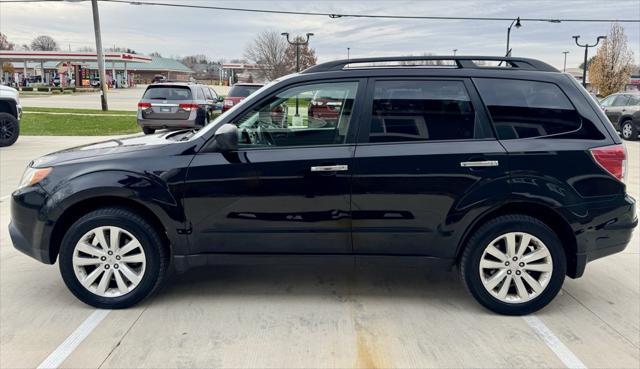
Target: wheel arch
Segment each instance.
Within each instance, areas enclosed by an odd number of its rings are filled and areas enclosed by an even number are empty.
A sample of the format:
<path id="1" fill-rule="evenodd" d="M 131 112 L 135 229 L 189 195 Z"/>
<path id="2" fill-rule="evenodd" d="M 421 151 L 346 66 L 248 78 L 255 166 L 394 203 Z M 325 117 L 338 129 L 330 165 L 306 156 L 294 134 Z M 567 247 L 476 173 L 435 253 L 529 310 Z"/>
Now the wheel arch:
<path id="1" fill-rule="evenodd" d="M 549 206 L 534 202 L 519 201 L 521 202 L 510 202 L 502 205 L 485 213 L 477 219 L 466 230 L 457 247 L 456 260 L 459 262 L 468 241 L 477 230 L 479 228 L 488 221 L 499 216 L 510 214 L 519 214 L 531 216 L 541 221 L 554 231 L 559 238 L 564 248 L 567 262 L 567 275 L 572 277 L 577 275 L 577 263 L 576 259 L 577 247 L 577 241 L 573 231 L 568 221 L 559 213 Z"/>
<path id="2" fill-rule="evenodd" d="M 65 232 L 72 224 L 84 215 L 90 212 L 101 208 L 110 207 L 120 207 L 136 213 L 149 222 L 157 230 L 163 242 L 163 247 L 165 247 L 169 255 L 172 255 L 172 251 L 171 242 L 167 233 L 167 228 L 156 214 L 143 204 L 129 198 L 114 196 L 100 196 L 83 199 L 67 207 L 61 214 L 53 227 L 49 243 L 49 255 L 52 262 L 57 259 Z"/>
<path id="3" fill-rule="evenodd" d="M 6 99 L 0 99 L 0 113 L 4 113 L 2 112 L 8 113 L 15 117 L 19 116 L 18 115 L 15 101 Z"/>

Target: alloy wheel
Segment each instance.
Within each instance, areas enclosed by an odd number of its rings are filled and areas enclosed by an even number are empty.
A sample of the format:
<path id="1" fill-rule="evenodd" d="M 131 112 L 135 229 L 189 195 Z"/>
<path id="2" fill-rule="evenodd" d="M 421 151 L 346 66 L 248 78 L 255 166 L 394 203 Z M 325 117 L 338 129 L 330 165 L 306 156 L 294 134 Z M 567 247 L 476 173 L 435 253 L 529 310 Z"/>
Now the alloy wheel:
<path id="1" fill-rule="evenodd" d="M 505 303 L 521 303 L 529 301 L 539 296 L 549 284 L 553 270 L 553 261 L 548 248 L 542 241 L 530 234 L 523 232 L 509 232 L 496 238 L 487 245 L 480 260 L 479 271 L 481 280 L 484 287 L 492 296 Z"/>
<path id="2" fill-rule="evenodd" d="M 16 131 L 15 123 L 14 125 L 12 121 L 11 121 L 7 119 L 0 119 L 0 139 L 5 140 L 7 140 L 11 138 L 15 135 Z"/>
<path id="3" fill-rule="evenodd" d="M 113 226 L 105 226 L 95 228 L 84 234 L 76 244 L 73 254 L 72 263 L 75 275 L 83 287 L 94 294 L 104 297 L 120 297 L 134 290 L 140 283 L 144 275 L 147 261 L 142 245 L 132 234 L 121 228 Z"/>
<path id="4" fill-rule="evenodd" d="M 632 129 L 631 123 L 625 123 L 623 126 L 622 130 L 622 134 L 623 138 L 627 139 L 631 138 L 633 131 L 633 127 Z"/>

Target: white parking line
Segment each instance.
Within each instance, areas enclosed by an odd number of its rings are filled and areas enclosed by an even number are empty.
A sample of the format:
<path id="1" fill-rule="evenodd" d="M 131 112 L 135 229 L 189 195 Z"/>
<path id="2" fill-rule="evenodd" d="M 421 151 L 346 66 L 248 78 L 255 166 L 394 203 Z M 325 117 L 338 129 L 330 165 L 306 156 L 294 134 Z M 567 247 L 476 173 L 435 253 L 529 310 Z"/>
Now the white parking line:
<path id="1" fill-rule="evenodd" d="M 548 327 L 538 318 L 534 316 L 524 316 L 523 318 L 526 322 L 566 366 L 567 368 L 586 369 L 586 365 L 558 339 Z"/>
<path id="2" fill-rule="evenodd" d="M 38 366 L 38 369 L 54 369 L 59 367 L 64 361 L 80 344 L 98 325 L 105 317 L 109 314 L 110 310 L 105 310 L 97 309 L 61 344 Z"/>

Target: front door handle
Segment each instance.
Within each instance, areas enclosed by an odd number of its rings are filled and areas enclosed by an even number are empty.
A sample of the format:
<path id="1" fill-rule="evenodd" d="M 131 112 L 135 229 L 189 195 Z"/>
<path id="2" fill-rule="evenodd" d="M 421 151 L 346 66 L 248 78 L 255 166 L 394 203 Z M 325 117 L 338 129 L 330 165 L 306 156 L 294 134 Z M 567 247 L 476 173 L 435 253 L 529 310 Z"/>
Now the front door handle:
<path id="1" fill-rule="evenodd" d="M 347 171 L 348 169 L 348 165 L 331 165 L 327 166 L 313 166 L 310 168 L 312 173 L 313 172 L 328 172 Z"/>
<path id="2" fill-rule="evenodd" d="M 485 161 L 470 161 L 460 162 L 460 166 L 463 167 L 469 168 L 476 167 L 494 167 L 499 166 L 499 162 L 496 160 L 487 160 Z"/>

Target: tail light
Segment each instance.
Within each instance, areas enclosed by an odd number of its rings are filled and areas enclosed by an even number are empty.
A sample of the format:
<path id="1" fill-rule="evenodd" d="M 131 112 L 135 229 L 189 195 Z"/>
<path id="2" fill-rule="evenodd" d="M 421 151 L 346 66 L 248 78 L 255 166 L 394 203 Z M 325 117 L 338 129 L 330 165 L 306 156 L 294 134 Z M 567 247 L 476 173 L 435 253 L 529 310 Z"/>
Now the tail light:
<path id="1" fill-rule="evenodd" d="M 151 108 L 151 104 L 150 103 L 140 102 L 138 104 L 138 108 L 142 109 L 146 109 Z"/>
<path id="2" fill-rule="evenodd" d="M 230 107 L 234 105 L 234 104 L 233 100 L 228 99 L 224 99 L 223 104 L 225 106 L 226 106 Z"/>
<path id="3" fill-rule="evenodd" d="M 594 148 L 590 150 L 593 157 L 598 164 L 615 178 L 623 182 L 625 181 L 627 166 L 627 157 L 626 150 L 623 144 L 618 144 L 609 146 Z"/>
<path id="4" fill-rule="evenodd" d="M 199 105 L 194 103 L 182 103 L 184 104 L 179 104 L 179 108 L 186 111 L 190 111 L 193 109 L 198 109 L 199 107 Z"/>

